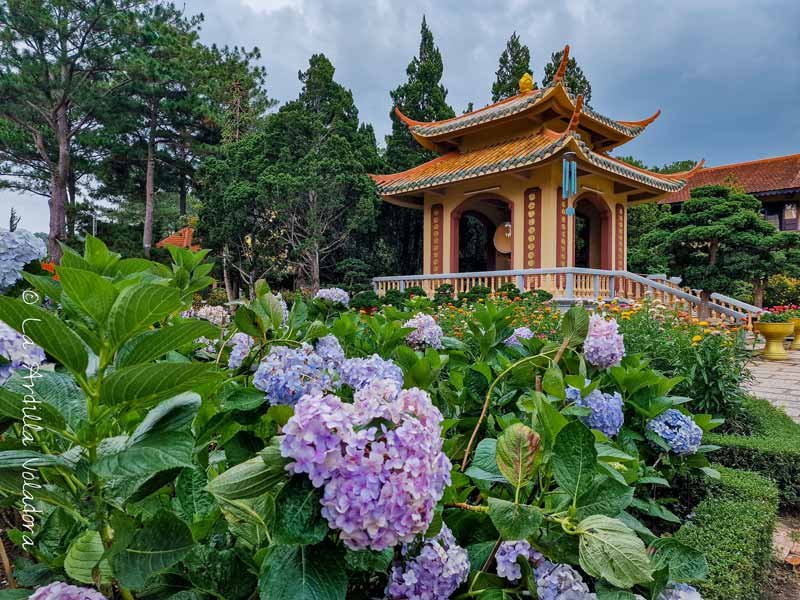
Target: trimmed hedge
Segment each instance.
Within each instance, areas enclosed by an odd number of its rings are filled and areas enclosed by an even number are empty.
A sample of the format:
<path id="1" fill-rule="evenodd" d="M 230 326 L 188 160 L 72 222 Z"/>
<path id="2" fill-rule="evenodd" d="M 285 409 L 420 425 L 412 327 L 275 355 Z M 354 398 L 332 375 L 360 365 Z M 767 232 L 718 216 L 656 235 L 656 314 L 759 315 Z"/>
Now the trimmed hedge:
<path id="1" fill-rule="evenodd" d="M 706 497 L 695 508 L 692 518 L 676 532 L 675 537 L 682 542 L 705 553 L 709 566 L 709 575 L 706 581 L 697 585 L 704 600 L 752 600 L 760 596 L 761 587 L 768 573 L 772 555 L 772 536 L 778 509 L 778 490 L 772 482 L 758 474 L 719 466 L 721 480 L 693 480 L 693 485 L 705 486 Z"/>
<path id="2" fill-rule="evenodd" d="M 779 487 L 782 507 L 796 510 L 800 509 L 800 426 L 784 413 L 763 400 L 746 398 L 743 406 L 753 424 L 753 432 L 751 436 L 736 435 L 708 434 L 704 439 L 704 443 L 719 445 L 721 449 L 713 453 L 714 460 L 727 466 L 758 472 L 774 481 Z"/>

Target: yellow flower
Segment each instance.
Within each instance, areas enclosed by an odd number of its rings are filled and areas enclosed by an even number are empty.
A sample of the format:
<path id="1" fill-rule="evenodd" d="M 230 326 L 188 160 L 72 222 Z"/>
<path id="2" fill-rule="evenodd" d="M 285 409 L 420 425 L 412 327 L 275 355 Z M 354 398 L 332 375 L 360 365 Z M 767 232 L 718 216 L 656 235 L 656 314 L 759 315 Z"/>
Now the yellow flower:
<path id="1" fill-rule="evenodd" d="M 706 320 L 698 322 L 700 323 L 697 324 L 702 327 L 708 327 L 709 325 L 708 321 L 704 321 Z"/>
<path id="2" fill-rule="evenodd" d="M 699 335 L 695 335 L 692 339 L 692 342 L 695 343 L 702 341 L 703 337 L 704 336 Z"/>

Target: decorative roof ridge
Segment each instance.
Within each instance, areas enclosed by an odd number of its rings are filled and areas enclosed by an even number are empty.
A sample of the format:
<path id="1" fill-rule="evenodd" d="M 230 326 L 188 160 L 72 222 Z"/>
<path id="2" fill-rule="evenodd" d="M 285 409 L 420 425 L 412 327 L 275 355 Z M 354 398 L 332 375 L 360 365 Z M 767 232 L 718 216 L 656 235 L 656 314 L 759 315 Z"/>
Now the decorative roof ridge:
<path id="1" fill-rule="evenodd" d="M 565 75 L 568 66 L 570 47 L 568 43 L 564 48 L 559 66 L 553 78 L 552 82 L 551 87 L 560 82 Z"/>
<path id="2" fill-rule="evenodd" d="M 575 133 L 580 123 L 580 116 L 582 111 L 584 100 L 584 95 L 578 95 L 570 121 L 566 130 L 565 129 L 565 134 L 570 133 Z"/>
<path id="3" fill-rule="evenodd" d="M 694 174 L 703 169 L 705 163 L 705 159 L 702 159 L 696 163 L 695 166 L 688 170 L 683 171 L 674 173 L 662 174 L 665 178 L 666 177 L 689 182 L 688 181 Z"/>
<path id="4" fill-rule="evenodd" d="M 662 111 L 659 108 L 655 113 L 648 118 L 636 121 L 630 121 L 618 120 L 617 122 L 628 127 L 635 128 L 642 128 L 646 127 L 657 119 L 660 115 Z"/>
<path id="5" fill-rule="evenodd" d="M 787 160 L 800 160 L 800 153 L 796 154 L 787 155 L 758 159 L 736 163 L 733 163 L 708 167 L 704 167 L 704 171 L 708 171 L 734 168 L 756 164 L 782 161 Z"/>
<path id="6" fill-rule="evenodd" d="M 639 177 L 631 177 L 647 185 L 660 189 L 665 192 L 675 192 L 683 188 L 687 183 L 684 179 L 679 179 L 637 167 L 604 153 L 594 151 L 582 140 L 573 138 L 577 144 L 585 158 L 590 162 L 595 163 L 605 161 L 610 164 L 609 168 L 616 164 L 616 172 L 622 171 L 626 171 L 631 174 L 639 174 Z"/>
<path id="7" fill-rule="evenodd" d="M 607 159 L 631 169 L 635 170 L 647 175 L 661 179 L 685 182 L 688 178 L 700 169 L 704 163 L 704 159 L 699 161 L 691 170 L 673 173 L 660 173 L 636 166 L 604 152 L 594 152 L 594 153 Z"/>

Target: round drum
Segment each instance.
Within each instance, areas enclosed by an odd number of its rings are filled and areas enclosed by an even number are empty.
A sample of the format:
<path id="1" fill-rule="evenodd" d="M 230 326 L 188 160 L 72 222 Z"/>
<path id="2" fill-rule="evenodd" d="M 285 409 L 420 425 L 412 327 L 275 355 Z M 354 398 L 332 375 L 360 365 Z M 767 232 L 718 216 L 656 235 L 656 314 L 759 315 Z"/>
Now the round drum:
<path id="1" fill-rule="evenodd" d="M 512 251 L 512 227 L 510 222 L 506 222 L 497 226 L 493 239 L 494 246 L 499 253 L 504 254 L 510 254 Z"/>

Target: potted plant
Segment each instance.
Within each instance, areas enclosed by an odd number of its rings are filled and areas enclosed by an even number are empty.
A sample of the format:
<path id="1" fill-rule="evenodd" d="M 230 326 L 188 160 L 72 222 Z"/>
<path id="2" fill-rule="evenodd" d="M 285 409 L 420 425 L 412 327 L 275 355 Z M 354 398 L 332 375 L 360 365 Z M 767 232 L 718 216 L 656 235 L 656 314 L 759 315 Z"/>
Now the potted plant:
<path id="1" fill-rule="evenodd" d="M 771 311 L 785 313 L 789 315 L 789 321 L 794 324 L 793 338 L 790 347 L 791 350 L 800 350 L 800 306 L 792 304 L 791 305 L 777 306 L 772 308 Z"/>
<path id="2" fill-rule="evenodd" d="M 766 339 L 766 344 L 761 355 L 768 360 L 785 360 L 788 356 L 783 343 L 785 338 L 792 334 L 795 330 L 795 325 L 790 319 L 790 313 L 783 311 L 768 311 L 760 314 L 759 320 L 756 324 L 756 330 Z"/>

